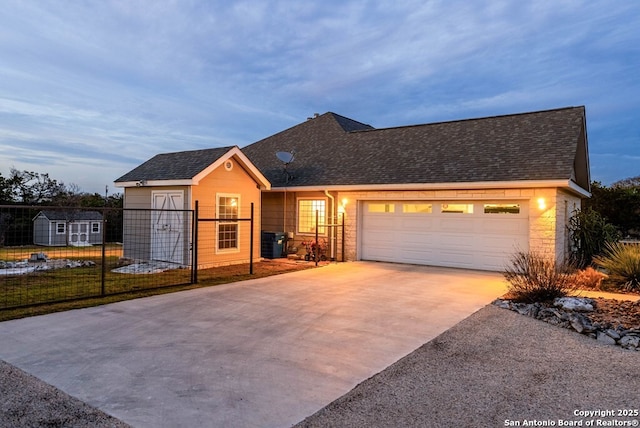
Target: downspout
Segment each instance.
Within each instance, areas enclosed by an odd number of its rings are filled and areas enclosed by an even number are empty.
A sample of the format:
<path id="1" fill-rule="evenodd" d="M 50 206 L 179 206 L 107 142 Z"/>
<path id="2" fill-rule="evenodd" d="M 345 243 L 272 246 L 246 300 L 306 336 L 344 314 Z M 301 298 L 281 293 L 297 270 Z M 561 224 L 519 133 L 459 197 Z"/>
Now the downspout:
<path id="1" fill-rule="evenodd" d="M 333 227 L 334 219 L 335 198 L 330 194 L 328 190 L 324 190 L 325 195 L 331 200 L 331 207 L 330 211 L 331 215 L 330 221 L 327 221 L 328 224 L 332 225 L 329 230 L 330 246 L 330 260 L 335 260 L 334 247 L 334 233 L 335 227 Z"/>

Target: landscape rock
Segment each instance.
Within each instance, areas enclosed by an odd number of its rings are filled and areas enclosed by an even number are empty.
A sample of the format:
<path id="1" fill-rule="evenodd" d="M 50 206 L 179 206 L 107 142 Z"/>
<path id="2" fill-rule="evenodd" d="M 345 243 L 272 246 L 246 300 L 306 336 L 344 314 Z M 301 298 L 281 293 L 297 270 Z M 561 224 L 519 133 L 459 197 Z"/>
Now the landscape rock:
<path id="1" fill-rule="evenodd" d="M 637 349 L 640 345 L 640 337 L 633 335 L 625 335 L 618 341 L 619 345 L 625 348 L 630 349 Z"/>
<path id="2" fill-rule="evenodd" d="M 554 300 L 554 306 L 561 307 L 562 309 L 574 311 L 589 312 L 593 311 L 595 308 L 595 301 L 589 298 L 573 297 L 562 297 Z"/>
<path id="3" fill-rule="evenodd" d="M 42 252 L 38 252 L 40 253 L 31 253 L 29 260 L 29 262 L 39 262 L 46 261 L 48 258 L 46 254 Z"/>
<path id="4" fill-rule="evenodd" d="M 621 338 L 620 334 L 615 330 L 613 329 L 608 329 L 604 332 L 608 335 L 614 339 L 617 340 Z"/>
<path id="5" fill-rule="evenodd" d="M 616 345 L 629 350 L 640 351 L 640 328 L 638 324 L 640 312 L 640 302 L 620 302 L 599 298 L 597 303 L 592 299 L 575 297 L 555 299 L 553 303 L 524 303 L 514 302 L 507 299 L 497 299 L 492 303 L 501 308 L 511 310 L 527 316 L 535 318 L 561 328 L 567 328 L 595 339 L 600 343 L 608 345 Z M 603 317 L 604 312 L 610 316 Z"/>
<path id="6" fill-rule="evenodd" d="M 594 328 L 589 319 L 585 316 L 579 313 L 574 313 L 569 315 L 569 319 L 570 323 L 574 330 L 575 330 L 579 333 L 588 333 L 594 331 Z"/>
<path id="7" fill-rule="evenodd" d="M 597 334 L 596 338 L 598 342 L 608 345 L 614 345 L 616 344 L 616 340 L 604 332 L 600 331 L 599 331 L 595 334 Z"/>

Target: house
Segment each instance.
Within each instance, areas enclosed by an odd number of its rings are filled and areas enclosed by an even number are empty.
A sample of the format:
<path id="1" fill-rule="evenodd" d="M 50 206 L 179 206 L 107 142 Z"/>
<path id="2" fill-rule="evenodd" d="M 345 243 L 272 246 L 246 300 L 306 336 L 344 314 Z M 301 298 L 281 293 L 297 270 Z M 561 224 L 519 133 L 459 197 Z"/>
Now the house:
<path id="1" fill-rule="evenodd" d="M 316 232 L 315 213 L 318 212 L 318 232 L 328 243 L 331 257 L 340 261 L 344 247 L 344 260 L 369 260 L 501 271 L 515 251 L 533 251 L 562 259 L 566 257 L 569 244 L 567 223 L 573 212 L 581 207 L 581 200 L 591 195 L 585 110 L 582 106 L 536 112 L 380 129 L 330 112 L 310 118 L 302 123 L 245 147 L 242 151 L 272 184 L 262 192 L 262 229 L 286 232 L 292 239 L 288 246 L 300 248 L 302 243 L 314 238 Z M 344 231 L 330 225 L 341 223 L 344 217 Z"/>
<path id="2" fill-rule="evenodd" d="M 101 213 L 96 211 L 56 210 L 42 210 L 33 218 L 34 230 L 34 244 L 46 246 L 85 246 L 103 243 L 103 217 Z"/>
<path id="3" fill-rule="evenodd" d="M 270 183 L 237 146 L 227 147 L 159 154 L 140 165 L 116 180 L 115 185 L 124 189 L 123 243 L 124 257 L 137 260 L 155 260 L 187 265 L 192 261 L 191 210 L 195 210 L 197 201 L 199 217 L 217 221 L 204 222 L 198 225 L 198 267 L 207 267 L 246 262 L 250 260 L 250 223 L 237 220 L 250 217 L 250 207 L 253 202 L 256 219 L 254 226 L 254 257 L 260 258 L 260 191 L 270 189 Z"/>

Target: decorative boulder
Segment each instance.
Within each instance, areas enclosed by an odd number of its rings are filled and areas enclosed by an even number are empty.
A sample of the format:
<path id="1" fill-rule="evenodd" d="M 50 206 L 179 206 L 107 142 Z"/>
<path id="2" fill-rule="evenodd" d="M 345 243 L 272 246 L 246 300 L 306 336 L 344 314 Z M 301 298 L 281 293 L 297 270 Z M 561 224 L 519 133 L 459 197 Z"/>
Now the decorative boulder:
<path id="1" fill-rule="evenodd" d="M 563 297 L 561 298 L 556 298 L 554 301 L 554 306 L 560 307 L 566 310 L 582 312 L 589 312 L 594 311 L 595 307 L 595 301 L 589 298 L 573 297 Z"/>

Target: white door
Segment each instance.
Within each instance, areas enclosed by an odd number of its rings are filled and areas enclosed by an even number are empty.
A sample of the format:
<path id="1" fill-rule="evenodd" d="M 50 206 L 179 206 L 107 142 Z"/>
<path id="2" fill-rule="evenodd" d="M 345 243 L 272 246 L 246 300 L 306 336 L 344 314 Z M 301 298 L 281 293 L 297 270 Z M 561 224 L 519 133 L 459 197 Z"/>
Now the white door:
<path id="1" fill-rule="evenodd" d="M 514 251 L 528 251 L 528 235 L 529 225 L 527 201 L 366 201 L 362 203 L 360 254 L 360 259 L 487 270 L 503 270 Z"/>
<path id="2" fill-rule="evenodd" d="M 69 244 L 73 246 L 84 246 L 89 245 L 89 223 L 85 223 L 71 222 L 69 225 Z"/>
<path id="3" fill-rule="evenodd" d="M 185 234 L 188 229 L 184 223 L 185 216 L 184 207 L 184 199 L 182 191 L 153 191 L 152 196 L 152 228 L 151 251 L 151 259 L 155 260 L 181 264 L 185 263 L 184 256 Z"/>

